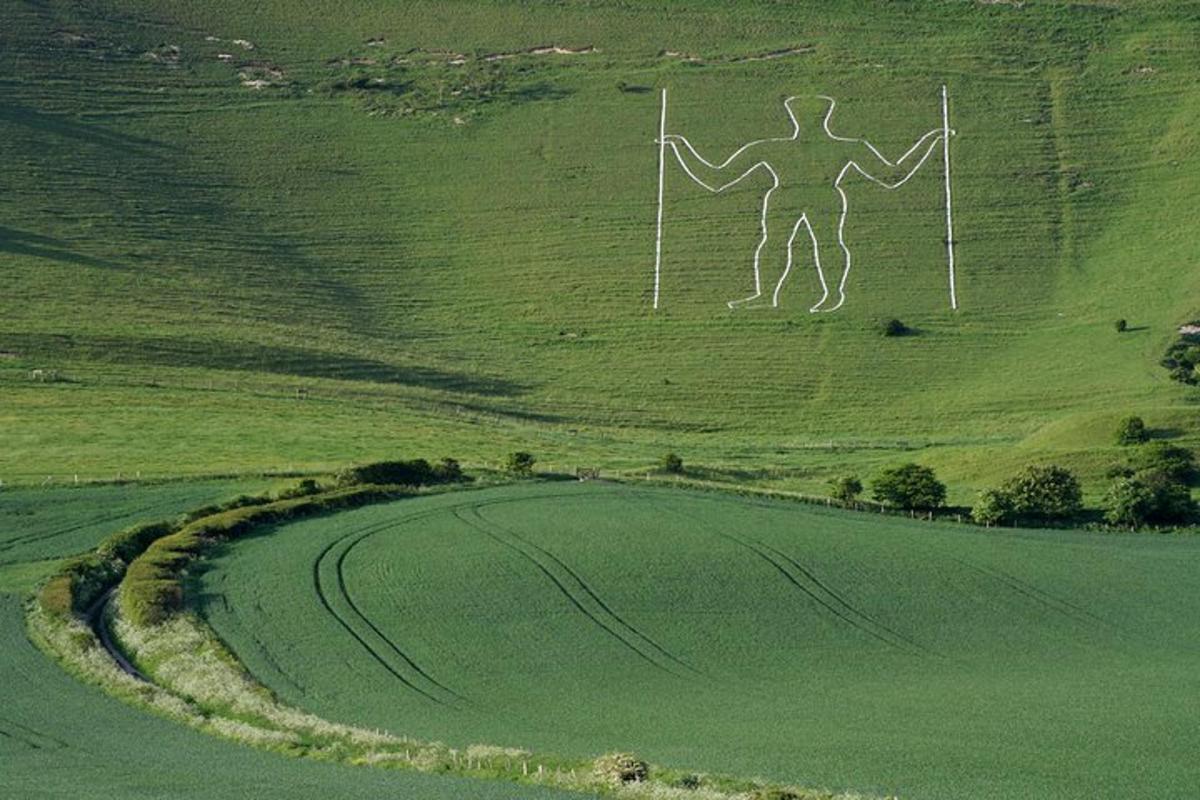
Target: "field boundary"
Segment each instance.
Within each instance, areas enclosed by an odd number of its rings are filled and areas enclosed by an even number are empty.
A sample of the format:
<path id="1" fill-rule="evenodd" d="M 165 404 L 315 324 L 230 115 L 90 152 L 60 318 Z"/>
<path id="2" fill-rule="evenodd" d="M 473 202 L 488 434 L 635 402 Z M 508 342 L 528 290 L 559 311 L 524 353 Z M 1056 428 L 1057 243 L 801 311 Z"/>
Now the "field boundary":
<path id="1" fill-rule="evenodd" d="M 422 494 L 411 487 L 359 487 L 321 492 L 298 498 L 272 499 L 199 517 L 185 524 L 163 523 L 121 531 L 103 541 L 93 552 L 74 559 L 47 580 L 27 606 L 27 628 L 31 641 L 73 675 L 128 703 L 212 735 L 297 757 L 504 781 L 603 796 L 713 800 L 862 800 L 863 794 L 846 794 L 648 765 L 641 779 L 617 779 L 603 768 L 614 757 L 574 758 L 489 745 L 472 745 L 462 749 L 329 721 L 283 703 L 252 676 L 196 611 L 183 579 L 187 567 L 213 546 L 252 534 L 262 534 L 278 523 L 367 504 L 411 498 Z M 146 596 L 162 601 L 160 606 L 146 606 Z"/>

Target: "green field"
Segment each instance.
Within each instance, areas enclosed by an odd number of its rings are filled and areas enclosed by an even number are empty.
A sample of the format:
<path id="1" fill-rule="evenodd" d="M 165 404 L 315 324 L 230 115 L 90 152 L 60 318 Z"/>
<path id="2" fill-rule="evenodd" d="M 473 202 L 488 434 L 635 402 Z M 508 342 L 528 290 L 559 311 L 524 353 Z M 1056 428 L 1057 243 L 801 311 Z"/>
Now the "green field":
<path id="1" fill-rule="evenodd" d="M 1200 708 L 1200 538 L 985 529 L 634 484 L 670 450 L 683 457 L 686 484 L 827 494 L 829 481 L 913 461 L 935 468 L 958 508 L 1030 464 L 1059 464 L 1078 474 L 1092 520 L 1114 464 L 1130 458 L 1113 434 L 1126 414 L 1144 416 L 1152 437 L 1200 451 L 1200 390 L 1171 380 L 1159 361 L 1185 321 L 1200 319 L 1200 4 L 1191 0 L 587 0 L 203 0 L 7 0 L 0 14 L 0 731 L 0 793 L 23 797 L 526 797 L 534 790 L 286 760 L 174 727 L 73 681 L 24 639 L 20 603 L 68 559 L 124 527 L 279 486 L 276 475 L 327 477 L 354 462 L 451 456 L 491 483 L 510 452 L 530 451 L 543 475 L 593 467 L 626 483 L 537 483 L 426 497 L 294 523 L 229 547 L 189 578 L 213 627 L 282 701 L 339 721 L 447 743 L 509 745 L 580 758 L 626 747 L 661 765 L 923 800 L 1193 798 L 1200 781 L 1193 754 Z M 661 307 L 653 308 L 661 91 L 667 91 L 666 128 L 718 163 L 752 140 L 788 138 L 792 96 L 800 145 L 768 144 L 789 177 L 768 220 L 774 230 L 811 211 L 829 280 L 837 282 L 842 240 L 853 256 L 843 308 L 810 314 L 821 287 L 804 233 L 777 308 L 728 308 L 750 292 L 767 172 L 716 195 L 693 183 L 668 152 L 662 196 Z M 943 86 L 948 93 L 955 235 L 947 242 L 942 147 L 895 192 L 850 174 L 842 228 L 833 151 L 863 137 L 893 160 L 942 122 Z M 957 312 L 949 308 L 947 244 L 957 252 Z M 779 275 L 785 253 L 772 233 L 764 280 Z M 883 337 L 880 323 L 894 317 L 914 335 Z M 825 134 L 819 94 L 837 100 Z"/>
<path id="2" fill-rule="evenodd" d="M 581 797 L 534 789 L 384 770 L 356 769 L 315 763 L 257 751 L 197 733 L 127 706 L 96 689 L 76 682 L 27 641 L 20 599 L 47 570 L 40 562 L 18 560 L 66 554 L 89 548 L 118 527 L 181 513 L 205 502 L 228 499 L 253 485 L 219 483 L 149 489 L 126 487 L 90 487 L 68 490 L 0 493 L 0 527 L 6 544 L 20 537 L 14 534 L 38 535 L 42 549 L 27 549 L 0 568 L 0 785 L 5 797 L 35 800 L 55 798 L 190 799 L 245 797 L 284 799 L 302 797 L 376 798 L 400 796 L 417 800 L 444 800 L 466 797 L 500 800 Z M 96 509 L 108 509 L 107 521 L 96 520 Z M 37 522 L 29 521 L 29 508 L 37 508 Z"/>
<path id="3" fill-rule="evenodd" d="M 1112 454 L 1111 427 L 1123 413 L 1141 412 L 1160 434 L 1198 441 L 1193 391 L 1171 383 L 1156 362 L 1178 325 L 1196 314 L 1197 100 L 1196 12 L 1190 3 L 889 2 L 639 4 L 307 2 L 169 4 L 151 0 L 10 3 L 0 35 L 1 266 L 7 279 L 0 301 L 0 481 L 39 482 L 47 475 L 209 474 L 274 469 L 325 469 L 402 450 L 454 453 L 482 465 L 524 447 L 551 465 L 642 468 L 669 447 L 729 478 L 813 490 L 835 471 L 863 472 L 912 456 L 939 468 L 959 503 L 1029 460 L 1055 459 L 1081 471 L 1094 494 Z M 951 95 L 961 312 L 948 311 L 940 168 L 932 163 L 897 193 L 852 180 L 846 236 L 855 258 L 843 310 L 811 316 L 816 283 L 802 248 L 780 309 L 730 312 L 724 301 L 747 293 L 763 179 L 717 197 L 667 170 L 662 309 L 651 311 L 659 87 L 670 88 L 669 126 L 716 159 L 749 140 L 788 133 L 781 98 L 826 93 L 839 99 L 834 125 L 840 135 L 865 136 L 894 157 L 940 121 L 941 84 Z M 921 335 L 884 340 L 875 320 L 896 315 Z M 595 52 L 488 58 L 552 44 Z M 58 369 L 63 382 L 34 382 L 31 369 Z M 1129 318 L 1131 333 L 1114 333 L 1115 318 Z"/>
<path id="4" fill-rule="evenodd" d="M 627 486 L 542 483 L 404 501 L 291 525 L 229 547 L 199 580 L 206 617 L 255 674 L 286 701 L 333 719 L 461 745 L 479 740 L 583 757 L 619 747 L 672 766 L 919 798 L 1189 798 L 1197 782 L 1192 740 L 1200 693 L 1197 669 L 1200 539 L 1029 531 L 992 531 L 836 512 L 791 503 Z"/>

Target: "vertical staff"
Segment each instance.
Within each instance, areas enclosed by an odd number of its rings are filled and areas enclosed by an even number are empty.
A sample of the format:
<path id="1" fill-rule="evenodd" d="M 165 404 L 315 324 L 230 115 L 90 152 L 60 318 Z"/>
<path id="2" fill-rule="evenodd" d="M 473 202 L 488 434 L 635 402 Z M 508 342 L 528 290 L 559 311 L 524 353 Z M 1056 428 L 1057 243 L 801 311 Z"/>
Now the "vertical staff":
<path id="1" fill-rule="evenodd" d="M 663 88 L 661 94 L 661 103 L 660 126 L 658 141 L 659 146 L 658 163 L 658 197 L 654 281 L 653 308 L 658 310 L 659 304 L 661 265 L 661 253 L 664 189 L 665 163 L 665 138 L 667 90 Z"/>
<path id="2" fill-rule="evenodd" d="M 949 124 L 948 107 L 948 94 L 946 85 L 942 86 L 943 124 L 943 145 L 947 236 L 946 240 L 948 257 L 949 281 L 950 300 L 952 309 L 957 310 L 955 261 L 952 213 L 950 160 L 950 150 L 949 146 L 951 131 Z"/>

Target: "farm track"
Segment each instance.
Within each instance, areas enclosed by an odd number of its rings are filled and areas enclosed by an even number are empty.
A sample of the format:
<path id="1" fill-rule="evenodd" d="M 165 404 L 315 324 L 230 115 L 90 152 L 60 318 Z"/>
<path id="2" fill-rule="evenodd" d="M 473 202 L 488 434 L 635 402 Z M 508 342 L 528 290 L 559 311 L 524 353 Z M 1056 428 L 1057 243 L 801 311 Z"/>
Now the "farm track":
<path id="1" fill-rule="evenodd" d="M 321 604 L 346 632 L 350 634 L 377 663 L 409 689 L 438 705 L 450 706 L 465 699 L 435 680 L 393 642 L 381 633 L 378 627 L 364 616 L 348 594 L 343 572 L 345 554 L 354 544 L 374 534 L 399 527 L 406 523 L 438 514 L 441 511 L 431 511 L 380 524 L 339 538 L 325 546 L 313 563 L 312 574 L 314 588 Z M 340 547 L 334 565 L 333 588 L 326 586 L 327 559 Z M 348 613 L 341 612 L 334 607 L 339 598 L 348 608 Z M 355 535 L 359 536 L 343 548 L 346 541 Z M 352 623 L 350 619 L 356 619 L 366 630 Z M 393 653 L 396 658 L 389 658 L 385 653 Z"/>
<path id="2" fill-rule="evenodd" d="M 973 571 L 1002 584 L 1015 593 L 1031 601 L 1039 607 L 1053 611 L 1075 622 L 1091 628 L 1101 627 L 1111 632 L 1120 632 L 1119 628 L 1106 620 L 1075 604 L 1051 594 L 1033 585 L 999 569 L 984 566 L 961 559 L 955 559 L 956 562 Z"/>
<path id="3" fill-rule="evenodd" d="M 319 602 L 344 630 L 352 636 L 371 658 L 406 687 L 436 704 L 451 707 L 471 706 L 469 698 L 440 682 L 393 641 L 368 617 L 354 600 L 345 579 L 345 562 L 350 553 L 359 545 L 375 535 L 400 528 L 411 523 L 451 511 L 457 513 L 457 509 L 474 506 L 474 502 L 464 502 L 390 520 L 350 532 L 327 544 L 318 555 L 312 566 L 312 580 Z M 559 493 L 543 493 L 501 502 L 507 503 L 558 497 Z M 334 558 L 332 588 L 324 576 L 331 570 L 327 565 L 330 558 Z M 339 599 L 345 603 L 346 611 L 340 611 L 335 607 Z"/>
<path id="4" fill-rule="evenodd" d="M 11 742 L 15 742 L 33 750 L 55 750 L 66 749 L 70 747 L 65 741 L 42 733 L 32 728 L 7 718 L 0 716 L 0 736 Z"/>
<path id="5" fill-rule="evenodd" d="M 785 580 L 827 613 L 837 620 L 888 646 L 913 655 L 943 657 L 922 644 L 894 630 L 852 604 L 840 593 L 832 589 L 809 569 L 783 552 L 758 540 L 712 529 L 699 517 L 672 508 L 672 513 L 687 518 L 711 535 L 724 539 L 755 554 L 758 558 L 770 564 Z M 648 497 L 643 494 L 639 497 L 645 501 Z"/>
<path id="6" fill-rule="evenodd" d="M 673 676 L 683 678 L 688 676 L 677 671 L 681 669 L 693 676 L 704 676 L 704 673 L 672 653 L 613 611 L 581 576 L 551 552 L 487 519 L 478 509 L 495 503 L 473 505 L 467 510 L 474 519 L 468 519 L 460 509 L 453 512 L 459 520 L 521 556 L 541 571 L 582 614 L 648 663 Z"/>
<path id="7" fill-rule="evenodd" d="M 60 529 L 44 533 L 31 533 L 7 539 L 0 543 L 0 553 L 5 553 L 24 545 L 43 542 L 73 533 L 86 528 L 103 526 L 120 520 L 138 516 L 150 517 L 168 508 L 173 509 L 177 507 L 177 503 L 164 502 L 147 506 L 130 512 L 124 512 L 98 517 Z M 0 564 L 7 563 L 0 555 Z"/>

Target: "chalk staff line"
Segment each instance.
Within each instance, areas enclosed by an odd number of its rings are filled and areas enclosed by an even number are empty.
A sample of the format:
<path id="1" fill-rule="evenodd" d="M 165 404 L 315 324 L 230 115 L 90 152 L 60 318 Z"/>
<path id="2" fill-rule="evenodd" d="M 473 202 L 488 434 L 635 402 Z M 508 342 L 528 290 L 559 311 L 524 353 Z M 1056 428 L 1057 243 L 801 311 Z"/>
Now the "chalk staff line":
<path id="1" fill-rule="evenodd" d="M 952 216 L 952 201 L 949 142 L 951 133 L 948 110 L 948 90 L 945 83 L 942 88 L 943 134 L 943 144 L 947 240 L 946 238 L 948 264 L 950 301 L 952 310 L 958 310 L 958 305 L 956 291 L 956 273 Z"/>
<path id="2" fill-rule="evenodd" d="M 658 310 L 660 291 L 662 231 L 663 218 L 665 168 L 665 144 L 667 97 L 667 89 L 663 88 L 661 94 L 661 108 L 659 138 L 658 173 L 658 200 L 654 279 L 653 308 Z"/>

